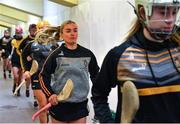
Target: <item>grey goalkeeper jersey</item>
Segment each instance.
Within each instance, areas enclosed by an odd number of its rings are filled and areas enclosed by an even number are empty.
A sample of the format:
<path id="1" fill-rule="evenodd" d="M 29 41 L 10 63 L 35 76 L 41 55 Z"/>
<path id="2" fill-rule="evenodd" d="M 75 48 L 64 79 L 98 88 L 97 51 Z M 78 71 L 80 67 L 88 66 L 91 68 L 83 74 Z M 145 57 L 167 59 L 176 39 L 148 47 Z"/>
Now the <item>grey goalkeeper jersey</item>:
<path id="1" fill-rule="evenodd" d="M 40 80 L 42 88 L 47 97 L 55 93 L 55 94 L 59 94 L 68 79 L 70 79 L 73 81 L 74 85 L 73 91 L 71 97 L 66 101 L 68 102 L 72 102 L 76 103 L 81 102 L 87 99 L 87 96 L 89 92 L 89 75 L 92 82 L 93 82 L 99 70 L 99 68 L 95 57 L 93 53 L 89 50 L 79 45 L 78 45 L 77 49 L 73 50 L 70 50 L 65 47 L 63 43 L 62 46 L 57 48 L 47 59 L 42 70 L 40 74 Z M 53 73 L 53 81 L 51 77 L 51 76 Z"/>

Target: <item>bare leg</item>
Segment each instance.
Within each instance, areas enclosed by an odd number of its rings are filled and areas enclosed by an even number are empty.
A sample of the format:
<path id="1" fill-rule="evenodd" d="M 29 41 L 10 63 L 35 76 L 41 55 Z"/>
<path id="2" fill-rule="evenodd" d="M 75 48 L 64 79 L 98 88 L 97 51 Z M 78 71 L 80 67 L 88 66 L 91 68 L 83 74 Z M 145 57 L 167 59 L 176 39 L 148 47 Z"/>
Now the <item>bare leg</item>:
<path id="1" fill-rule="evenodd" d="M 9 78 L 11 78 L 11 72 L 12 68 L 11 61 L 9 60 L 7 60 L 7 69 L 9 72 Z"/>
<path id="2" fill-rule="evenodd" d="M 3 58 L 3 73 L 4 79 L 6 79 L 6 75 L 7 65 L 7 59 Z"/>
<path id="3" fill-rule="evenodd" d="M 18 72 L 18 68 L 17 67 L 13 67 L 12 69 L 14 81 L 15 86 L 17 87 L 18 85 L 18 79 L 19 77 Z"/>
<path id="4" fill-rule="evenodd" d="M 47 100 L 45 94 L 41 91 L 43 90 L 38 89 L 37 90 L 33 90 L 33 92 L 38 101 L 39 107 L 39 109 L 43 108 L 47 103 Z M 48 119 L 47 120 L 48 115 L 47 117 L 47 111 L 43 111 L 40 115 L 39 117 L 40 123 L 47 123 Z"/>
<path id="5" fill-rule="evenodd" d="M 19 85 L 21 81 L 22 71 L 21 69 L 17 67 L 13 67 L 12 70 L 13 72 L 14 82 L 16 86 L 17 88 L 18 86 Z M 20 90 L 19 90 L 17 95 L 20 96 Z"/>
<path id="6" fill-rule="evenodd" d="M 26 79 L 26 97 L 29 97 L 30 95 L 29 88 L 31 81 L 31 79 Z"/>
<path id="7" fill-rule="evenodd" d="M 68 122 L 64 122 L 56 120 L 52 117 L 51 118 L 52 124 L 58 124 L 56 123 L 60 124 L 71 123 L 76 123 L 74 124 L 78 123 L 76 124 L 81 123 L 81 124 L 84 123 L 85 124 L 86 122 L 86 117 L 78 119 L 79 120 L 76 120 Z"/>

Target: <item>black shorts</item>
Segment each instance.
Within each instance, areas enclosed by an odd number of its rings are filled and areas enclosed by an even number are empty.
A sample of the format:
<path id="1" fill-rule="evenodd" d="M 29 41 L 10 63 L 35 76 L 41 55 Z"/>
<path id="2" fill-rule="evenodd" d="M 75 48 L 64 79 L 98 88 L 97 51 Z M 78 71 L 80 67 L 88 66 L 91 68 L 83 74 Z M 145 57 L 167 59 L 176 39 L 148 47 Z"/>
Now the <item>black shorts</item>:
<path id="1" fill-rule="evenodd" d="M 11 60 L 12 64 L 12 67 L 16 67 L 20 68 L 21 67 L 20 58 L 17 56 L 12 56 Z"/>
<path id="2" fill-rule="evenodd" d="M 41 87 L 38 76 L 39 74 L 40 73 L 36 73 L 32 75 L 31 78 L 31 86 L 33 90 L 41 89 Z"/>
<path id="3" fill-rule="evenodd" d="M 88 103 L 87 105 L 88 100 L 78 103 L 58 103 L 58 105 L 54 106 L 52 106 L 49 110 L 50 115 L 55 119 L 59 121 L 62 121 L 67 122 L 72 121 L 88 116 L 89 112 L 88 107 Z"/>
<path id="4" fill-rule="evenodd" d="M 20 60 L 18 58 L 16 59 L 12 58 L 11 60 L 12 64 L 12 67 L 16 67 L 21 68 Z"/>
<path id="5" fill-rule="evenodd" d="M 12 62 L 12 67 L 14 67 L 21 68 L 21 67 L 20 63 L 14 62 Z"/>
<path id="6" fill-rule="evenodd" d="M 8 57 L 8 53 L 6 52 L 4 54 L 3 52 L 1 56 L 3 59 L 7 59 Z"/>

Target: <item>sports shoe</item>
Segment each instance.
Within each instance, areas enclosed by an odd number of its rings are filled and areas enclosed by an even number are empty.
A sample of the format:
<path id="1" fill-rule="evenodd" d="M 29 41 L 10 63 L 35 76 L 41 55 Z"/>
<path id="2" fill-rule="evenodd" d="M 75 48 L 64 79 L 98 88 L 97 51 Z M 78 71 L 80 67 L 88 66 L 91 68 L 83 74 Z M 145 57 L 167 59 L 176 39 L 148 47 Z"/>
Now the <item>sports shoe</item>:
<path id="1" fill-rule="evenodd" d="M 12 92 L 14 93 L 16 88 L 16 84 L 13 84 L 13 87 Z"/>
<path id="2" fill-rule="evenodd" d="M 38 107 L 38 105 L 37 101 L 34 101 L 34 107 Z"/>
<path id="3" fill-rule="evenodd" d="M 29 97 L 30 96 L 29 89 L 26 89 L 26 97 Z"/>
<path id="4" fill-rule="evenodd" d="M 6 78 L 6 73 L 3 74 L 4 78 L 5 80 Z"/>
<path id="5" fill-rule="evenodd" d="M 17 92 L 17 96 L 21 96 L 20 92 L 20 88 Z"/>
<path id="6" fill-rule="evenodd" d="M 9 78 L 12 78 L 11 74 L 9 74 Z"/>

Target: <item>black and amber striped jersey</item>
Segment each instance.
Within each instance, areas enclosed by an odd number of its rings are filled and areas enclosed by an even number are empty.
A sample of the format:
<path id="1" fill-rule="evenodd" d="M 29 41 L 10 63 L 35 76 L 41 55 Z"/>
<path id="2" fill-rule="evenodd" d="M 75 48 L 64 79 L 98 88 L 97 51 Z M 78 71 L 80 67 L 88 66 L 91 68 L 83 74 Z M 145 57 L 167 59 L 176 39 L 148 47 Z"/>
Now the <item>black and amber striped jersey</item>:
<path id="1" fill-rule="evenodd" d="M 19 51 L 19 47 L 20 45 L 23 41 L 23 37 L 22 37 L 18 39 L 14 38 L 11 42 L 11 45 L 12 49 L 11 50 L 12 56 L 11 60 L 12 64 L 12 66 L 15 66 L 21 68 L 21 64 L 22 66 L 20 57 L 21 55 L 21 51 Z"/>
<path id="2" fill-rule="evenodd" d="M 180 122 L 180 112 L 179 108 L 180 98 L 180 47 L 176 42 L 168 40 L 167 41 L 159 42 L 150 41 L 145 38 L 142 32 L 138 32 L 132 37 L 130 39 L 119 46 L 112 49 L 107 55 L 104 60 L 101 70 L 93 87 L 92 92 L 93 95 L 92 100 L 94 104 L 95 112 L 96 115 L 101 122 L 113 122 L 110 112 L 109 107 L 107 103 L 107 97 L 112 87 L 116 86 L 122 86 L 123 82 L 129 80 L 133 81 L 135 85 L 138 90 L 140 101 L 140 107 L 133 121 L 134 122 Z M 120 122 L 121 108 L 121 92 L 119 87 L 118 88 L 118 104 L 116 118 L 116 122 Z"/>
<path id="3" fill-rule="evenodd" d="M 3 36 L 0 40 L 0 50 L 3 51 L 1 56 L 3 57 L 1 58 L 7 58 L 8 57 L 10 53 L 9 52 L 10 47 L 9 46 L 12 39 L 10 36 L 8 37 Z"/>

